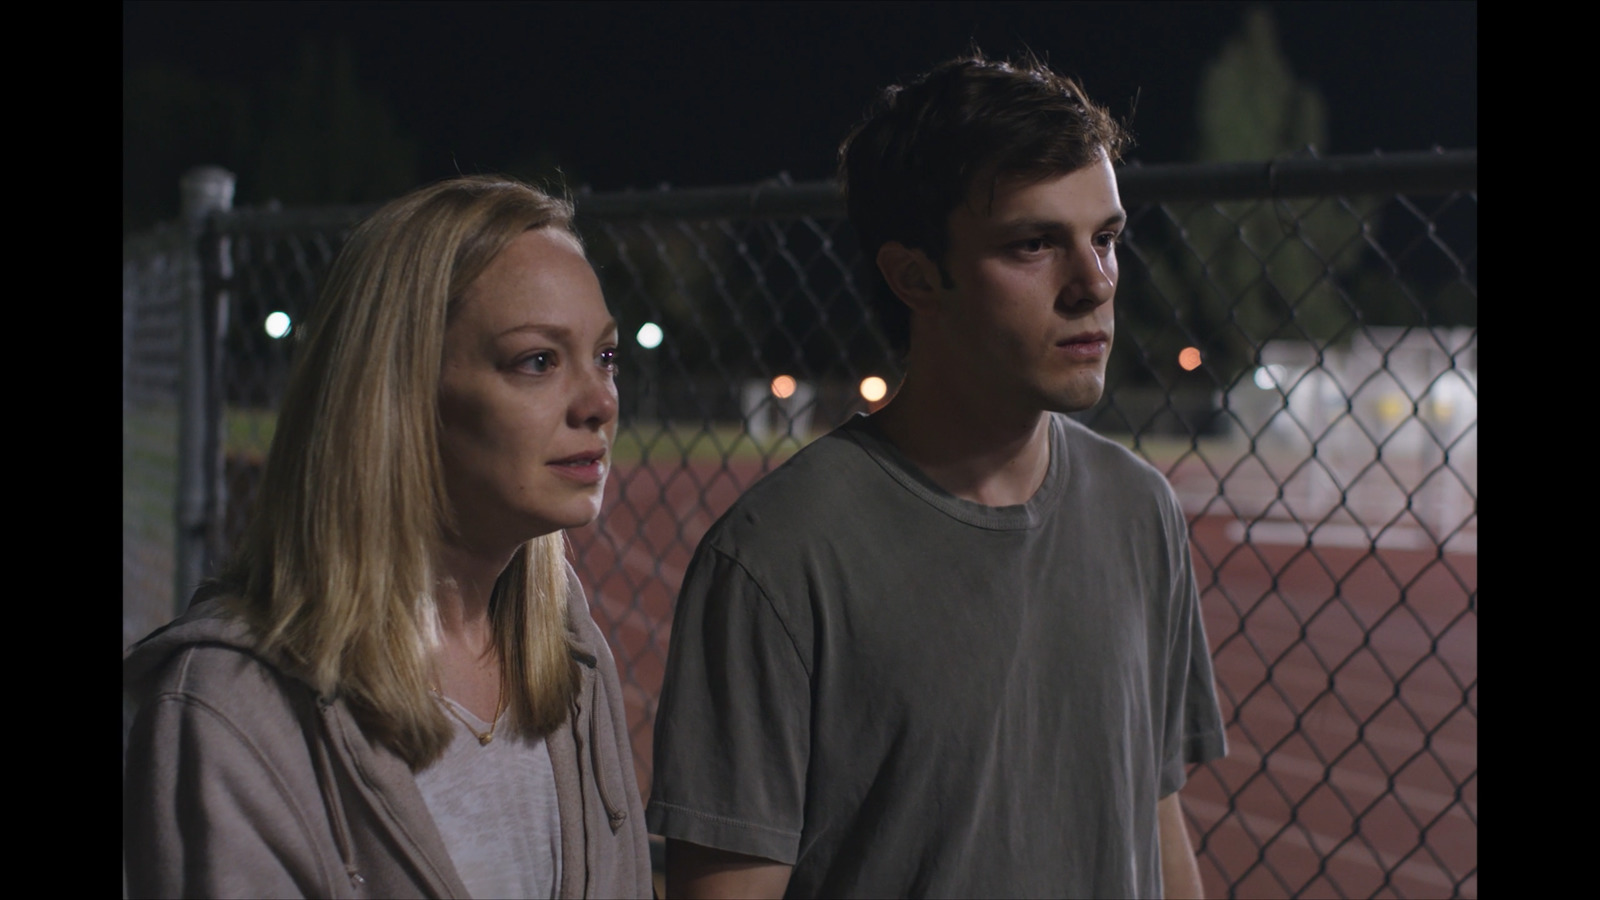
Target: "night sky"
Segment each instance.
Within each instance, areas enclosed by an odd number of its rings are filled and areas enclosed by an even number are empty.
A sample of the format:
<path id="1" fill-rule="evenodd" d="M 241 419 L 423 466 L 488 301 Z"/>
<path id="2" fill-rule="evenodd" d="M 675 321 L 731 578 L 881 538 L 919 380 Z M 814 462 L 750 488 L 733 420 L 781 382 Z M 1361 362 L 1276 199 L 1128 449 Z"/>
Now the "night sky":
<path id="1" fill-rule="evenodd" d="M 1146 164 L 1189 161 L 1195 142 L 1195 96 L 1202 67 L 1238 28 L 1247 3 L 870 3 L 866 4 L 550 3 L 130 3 L 123 6 L 124 70 L 160 62 L 205 80 L 252 90 L 287 71 L 301 38 L 343 42 L 351 50 L 360 83 L 381 98 L 417 151 L 418 183 L 462 172 L 493 172 L 539 156 L 556 160 L 578 182 L 599 190 L 748 183 L 786 172 L 797 181 L 830 176 L 836 147 L 877 88 L 963 51 L 972 41 L 994 56 L 1026 46 L 1083 81 L 1090 95 L 1124 117 L 1138 97 L 1132 126 L 1139 143 L 1131 157 Z M 1330 113 L 1328 154 L 1477 146 L 1477 3 L 1294 3 L 1270 4 L 1293 72 L 1323 91 Z"/>

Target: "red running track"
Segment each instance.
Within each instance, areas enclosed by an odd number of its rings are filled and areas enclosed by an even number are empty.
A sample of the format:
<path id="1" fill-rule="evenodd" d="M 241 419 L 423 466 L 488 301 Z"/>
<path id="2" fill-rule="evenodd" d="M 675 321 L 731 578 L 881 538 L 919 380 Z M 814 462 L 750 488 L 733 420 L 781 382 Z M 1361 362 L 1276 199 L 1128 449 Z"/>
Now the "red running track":
<path id="1" fill-rule="evenodd" d="M 1418 550 L 1241 543 L 1234 520 L 1210 515 L 1192 521 L 1195 562 L 1230 744 L 1227 758 L 1195 768 L 1184 791 L 1208 895 L 1250 897 L 1476 897 L 1477 683 L 1476 556 Z M 641 789 L 648 794 L 651 729 L 668 643 L 673 599 L 695 546 L 717 516 L 767 469 L 761 463 L 693 464 L 644 464 L 613 472 L 601 521 L 570 533 L 574 559 L 620 667 Z"/>

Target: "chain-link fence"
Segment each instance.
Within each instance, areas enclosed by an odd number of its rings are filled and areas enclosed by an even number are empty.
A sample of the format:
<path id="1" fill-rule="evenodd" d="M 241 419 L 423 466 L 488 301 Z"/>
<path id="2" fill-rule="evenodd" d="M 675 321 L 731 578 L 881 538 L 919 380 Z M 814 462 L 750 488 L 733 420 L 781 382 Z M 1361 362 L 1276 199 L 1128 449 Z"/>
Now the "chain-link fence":
<path id="1" fill-rule="evenodd" d="M 1209 892 L 1240 896 L 1477 896 L 1476 498 L 1477 494 L 1476 151 L 1462 152 L 1123 169 L 1118 178 L 1130 217 L 1121 253 L 1117 340 L 1104 401 L 1078 418 L 1131 447 L 1169 475 L 1187 511 L 1231 753 L 1194 770 L 1184 795 Z M 579 226 L 622 330 L 621 421 L 602 519 L 570 534 L 571 552 L 620 665 L 641 788 L 649 792 L 652 726 L 678 586 L 697 541 L 740 492 L 818 434 L 868 406 L 862 383 L 876 376 L 892 391 L 900 370 L 872 306 L 855 239 L 831 185 L 776 182 L 749 187 L 578 196 Z M 204 553 L 212 561 L 243 524 L 293 341 L 268 334 L 305 316 L 319 278 L 362 209 L 215 213 L 199 241 L 124 243 L 124 642 L 172 615 L 174 508 L 215 509 Z M 196 269 L 206 273 L 198 292 L 215 342 L 209 420 L 190 427 L 220 478 L 197 481 L 227 503 L 162 496 L 175 483 L 174 289 Z"/>
<path id="2" fill-rule="evenodd" d="M 175 560 L 174 509 L 178 463 L 178 405 L 181 359 L 182 298 L 199 290 L 199 274 L 192 236 L 179 226 L 171 226 L 124 242 L 122 355 L 123 361 L 122 435 L 123 449 L 123 623 L 122 632 L 124 647 L 166 619 L 173 609 Z"/>

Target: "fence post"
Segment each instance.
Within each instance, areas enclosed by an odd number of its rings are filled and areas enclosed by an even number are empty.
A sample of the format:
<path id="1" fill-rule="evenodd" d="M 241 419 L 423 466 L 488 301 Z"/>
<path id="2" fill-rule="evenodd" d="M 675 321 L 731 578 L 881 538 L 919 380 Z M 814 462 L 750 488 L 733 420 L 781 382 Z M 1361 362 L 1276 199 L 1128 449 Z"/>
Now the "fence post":
<path id="1" fill-rule="evenodd" d="M 122 413 L 125 420 L 129 410 L 129 378 L 131 367 L 134 327 L 136 320 L 136 291 L 130 287 L 128 273 L 128 262 L 123 260 L 122 305 Z"/>
<path id="2" fill-rule="evenodd" d="M 183 614 L 191 594 L 208 572 L 215 531 L 220 526 L 215 510 L 219 503 L 221 402 L 218 342 L 225 312 L 215 300 L 215 279 L 206 276 L 218 270 L 216 260 L 206 259 L 221 250 L 214 234 L 206 231 L 210 214 L 231 209 L 236 179 L 233 173 L 216 166 L 200 166 L 186 172 L 180 180 L 183 219 L 194 251 L 192 275 L 187 279 L 182 304 L 179 379 L 178 477 L 175 504 L 175 541 L 174 614 Z"/>

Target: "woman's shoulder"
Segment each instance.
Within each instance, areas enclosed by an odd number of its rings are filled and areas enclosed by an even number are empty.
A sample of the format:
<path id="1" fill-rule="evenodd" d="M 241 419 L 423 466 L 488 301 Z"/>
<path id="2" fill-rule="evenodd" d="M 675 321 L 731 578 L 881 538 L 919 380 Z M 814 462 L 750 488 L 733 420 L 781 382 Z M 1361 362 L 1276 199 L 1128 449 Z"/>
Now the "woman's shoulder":
<path id="1" fill-rule="evenodd" d="M 130 825 L 123 830 L 132 895 L 280 895 L 333 894 L 345 873 L 325 813 L 318 758 L 307 727 L 316 705 L 309 691 L 257 654 L 249 628 L 220 605 L 199 604 L 125 653 L 123 686 L 138 705 L 124 745 L 124 812 Z"/>
<path id="2" fill-rule="evenodd" d="M 254 718 L 278 710 L 288 713 L 287 682 L 276 666 L 258 652 L 254 631 L 221 597 L 194 603 L 187 612 L 127 649 L 124 654 L 123 671 L 124 689 L 140 704 L 163 698 L 196 704 L 222 715 L 231 710 L 248 710 Z"/>

